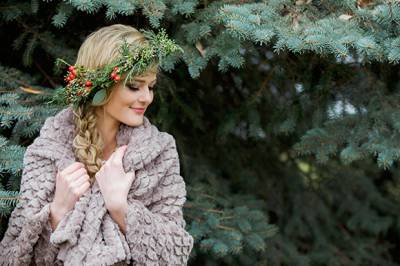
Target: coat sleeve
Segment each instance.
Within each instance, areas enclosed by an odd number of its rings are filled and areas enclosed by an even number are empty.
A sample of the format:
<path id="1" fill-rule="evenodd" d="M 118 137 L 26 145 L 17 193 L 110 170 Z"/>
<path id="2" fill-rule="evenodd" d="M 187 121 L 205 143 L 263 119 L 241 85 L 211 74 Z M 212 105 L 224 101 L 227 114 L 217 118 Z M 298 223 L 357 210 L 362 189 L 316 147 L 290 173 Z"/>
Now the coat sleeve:
<path id="1" fill-rule="evenodd" d="M 176 147 L 175 141 L 172 137 L 172 140 L 160 159 L 161 163 L 168 165 L 166 170 L 152 196 L 153 202 L 147 207 L 140 201 L 135 199 L 128 201 L 128 209 L 125 215 L 126 227 L 126 237 L 133 261 L 140 265 L 186 265 L 191 251 L 193 247 L 194 239 L 185 229 L 186 223 L 183 217 L 182 207 L 186 200 L 186 190 L 184 180 L 180 174 L 179 159 Z"/>
<path id="2" fill-rule="evenodd" d="M 52 160 L 32 155 L 28 147 L 24 155 L 23 170 L 21 180 L 19 201 L 10 216 L 7 229 L 3 238 L 0 244 L 0 265 L 30 265 L 33 261 L 38 265 L 55 265 L 54 260 L 58 251 L 56 246 L 52 245 L 49 240 L 50 235 L 52 232 L 49 220 L 51 196 L 55 186 L 54 182 L 56 174 L 56 166 Z"/>

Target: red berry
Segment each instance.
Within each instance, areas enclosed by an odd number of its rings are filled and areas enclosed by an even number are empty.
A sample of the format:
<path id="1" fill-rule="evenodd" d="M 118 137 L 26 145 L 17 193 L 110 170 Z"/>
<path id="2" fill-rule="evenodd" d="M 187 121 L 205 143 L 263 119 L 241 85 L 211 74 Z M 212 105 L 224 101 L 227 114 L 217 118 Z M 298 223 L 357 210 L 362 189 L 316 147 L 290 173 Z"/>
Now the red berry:
<path id="1" fill-rule="evenodd" d="M 86 86 L 88 87 L 92 86 L 92 82 L 90 81 L 86 81 Z"/>
<path id="2" fill-rule="evenodd" d="M 69 66 L 68 70 L 69 68 L 69 71 L 73 71 L 75 69 L 74 66 L 70 65 L 72 66 Z"/>
<path id="3" fill-rule="evenodd" d="M 74 70 L 70 71 L 72 72 L 72 74 L 76 75 L 76 71 Z"/>
<path id="4" fill-rule="evenodd" d="M 112 72 L 111 74 L 111 78 L 115 79 L 116 75 L 117 76 L 115 72 Z"/>
<path id="5" fill-rule="evenodd" d="M 115 68 L 114 66 L 114 70 L 117 71 L 120 69 L 116 66 Z"/>
<path id="6" fill-rule="evenodd" d="M 69 77 L 71 80 L 75 78 L 76 77 L 72 72 L 69 76 Z"/>
<path id="7" fill-rule="evenodd" d="M 69 76 L 65 79 L 68 81 L 72 80 L 71 79 L 71 77 Z"/>
<path id="8" fill-rule="evenodd" d="M 120 79 L 120 76 L 118 75 L 116 76 L 115 76 L 114 80 L 117 81 L 121 80 Z"/>

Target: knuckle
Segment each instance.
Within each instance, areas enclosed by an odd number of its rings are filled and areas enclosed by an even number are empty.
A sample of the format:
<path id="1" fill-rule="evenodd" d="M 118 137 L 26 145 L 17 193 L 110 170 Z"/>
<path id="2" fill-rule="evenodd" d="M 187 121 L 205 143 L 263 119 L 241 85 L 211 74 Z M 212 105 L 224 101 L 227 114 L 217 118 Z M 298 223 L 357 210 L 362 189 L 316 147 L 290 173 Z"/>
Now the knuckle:
<path id="1" fill-rule="evenodd" d="M 75 188 L 74 188 L 72 192 L 72 193 L 75 197 L 79 197 L 80 195 L 79 191 Z"/>
<path id="2" fill-rule="evenodd" d="M 62 179 L 63 183 L 69 185 L 70 183 L 70 178 L 67 176 L 66 176 L 62 177 Z"/>
<path id="3" fill-rule="evenodd" d="M 71 190 L 76 188 L 76 184 L 75 186 L 77 180 L 69 180 L 68 185 Z"/>
<path id="4" fill-rule="evenodd" d="M 65 179 L 69 185 L 70 184 L 73 182 L 73 176 L 71 175 L 69 175 L 65 177 Z"/>

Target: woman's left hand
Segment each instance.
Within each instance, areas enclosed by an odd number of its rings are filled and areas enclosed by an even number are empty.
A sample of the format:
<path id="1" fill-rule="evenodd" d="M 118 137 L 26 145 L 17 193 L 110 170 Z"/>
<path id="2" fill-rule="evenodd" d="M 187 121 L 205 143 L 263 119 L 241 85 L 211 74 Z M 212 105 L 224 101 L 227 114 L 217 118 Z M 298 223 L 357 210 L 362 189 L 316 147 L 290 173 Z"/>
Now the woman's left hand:
<path id="1" fill-rule="evenodd" d="M 95 177 L 98 183 L 104 199 L 106 207 L 109 211 L 119 210 L 125 206 L 127 201 L 127 198 L 131 185 L 135 178 L 135 172 L 125 173 L 123 168 L 122 159 L 128 145 L 125 145 L 118 148 L 110 157 L 106 162 L 95 175 Z"/>

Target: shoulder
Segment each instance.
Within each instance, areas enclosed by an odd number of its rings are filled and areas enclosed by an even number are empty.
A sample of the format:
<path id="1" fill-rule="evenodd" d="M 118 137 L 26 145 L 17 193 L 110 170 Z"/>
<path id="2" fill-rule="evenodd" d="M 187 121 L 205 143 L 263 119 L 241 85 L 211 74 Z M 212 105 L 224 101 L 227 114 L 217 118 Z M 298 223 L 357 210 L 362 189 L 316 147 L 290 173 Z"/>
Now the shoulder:
<path id="1" fill-rule="evenodd" d="M 164 160 L 168 160 L 177 161 L 179 160 L 179 156 L 177 146 L 175 137 L 171 134 L 167 132 L 160 132 L 160 140 L 163 144 L 162 145 L 164 148 L 162 152 Z M 175 162 L 178 163 L 180 162 Z"/>
<path id="2" fill-rule="evenodd" d="M 164 142 L 164 143 L 168 144 L 166 146 L 170 148 L 176 148 L 176 142 L 175 137 L 171 134 L 167 132 L 160 132 L 160 137 Z"/>
<path id="3" fill-rule="evenodd" d="M 167 132 L 160 132 L 159 135 L 159 141 L 163 144 L 160 144 L 164 147 L 163 152 L 167 157 L 178 157 L 178 151 L 175 137 L 171 134 Z"/>
<path id="4" fill-rule="evenodd" d="M 153 139 L 162 146 L 169 149 L 174 148 L 176 149 L 176 141 L 174 136 L 170 133 L 165 131 L 161 131 L 156 125 L 151 123 L 149 119 L 146 116 L 144 119 L 144 127 L 149 129 L 148 136 L 152 139 Z"/>
<path id="5" fill-rule="evenodd" d="M 61 110 L 57 113 L 54 115 L 50 116 L 46 118 L 42 127 L 40 130 L 40 136 L 59 139 L 58 138 L 60 137 L 60 133 L 70 133 L 70 131 L 73 127 L 73 112 L 70 106 Z"/>
<path id="6" fill-rule="evenodd" d="M 74 129 L 72 117 L 73 113 L 70 107 L 63 109 L 57 113 L 46 118 L 40 130 L 39 134 L 27 148 L 26 151 L 27 152 L 33 151 L 38 154 L 49 154 L 53 150 L 59 150 L 65 146 L 70 142 L 74 132 Z"/>
<path id="7" fill-rule="evenodd" d="M 152 148 L 156 154 L 158 149 L 163 160 L 171 160 L 171 162 L 178 163 L 179 165 L 179 154 L 176 140 L 173 134 L 172 134 L 168 132 L 159 130 L 155 125 L 151 125 L 156 134 L 154 134 L 156 141 L 152 142 L 155 144 Z"/>

